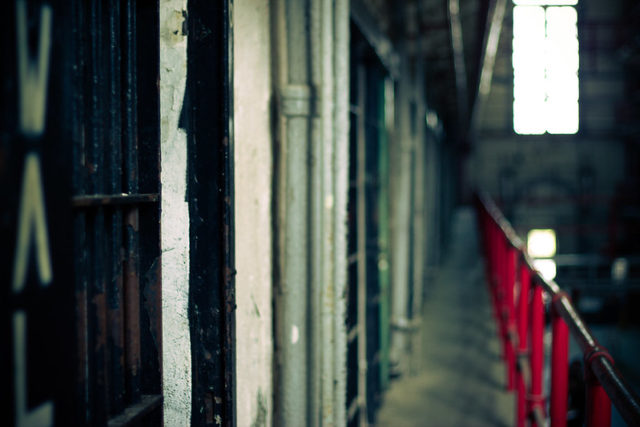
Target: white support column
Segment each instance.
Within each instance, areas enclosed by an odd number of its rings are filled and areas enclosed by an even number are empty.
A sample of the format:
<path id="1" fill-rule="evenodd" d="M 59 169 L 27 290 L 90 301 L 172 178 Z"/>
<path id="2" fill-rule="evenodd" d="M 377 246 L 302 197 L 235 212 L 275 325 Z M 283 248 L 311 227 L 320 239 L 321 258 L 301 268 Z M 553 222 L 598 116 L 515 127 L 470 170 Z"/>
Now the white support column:
<path id="1" fill-rule="evenodd" d="M 391 216 L 392 292 L 391 319 L 392 327 L 390 357 L 392 365 L 401 372 L 406 371 L 408 361 L 407 352 L 408 304 L 410 280 L 409 273 L 409 227 L 411 203 L 411 165 L 412 145 L 410 123 L 410 103 L 412 87 L 410 82 L 408 66 L 408 57 L 404 51 L 401 58 L 400 75 L 398 82 L 396 126 L 399 136 L 391 147 L 392 176 L 391 183 L 392 193 L 391 198 L 392 205 Z"/>
<path id="2" fill-rule="evenodd" d="M 167 0 L 160 3 L 160 51 L 161 189 L 162 307 L 164 423 L 168 425 L 189 425 L 191 421 L 191 348 L 188 314 L 189 279 L 189 216 L 186 198 L 187 154 L 186 133 L 178 127 L 185 91 L 187 68 L 187 36 L 182 33 L 183 23 L 186 18 L 187 0 Z"/>
<path id="3" fill-rule="evenodd" d="M 273 284 L 272 198 L 273 164 L 271 121 L 271 97 L 272 93 L 270 12 L 268 2 L 256 0 L 235 0 L 233 9 L 234 47 L 234 149 L 235 214 L 236 286 L 236 396 L 237 426 L 268 426 L 272 425 L 273 393 L 273 310 L 272 294 Z"/>

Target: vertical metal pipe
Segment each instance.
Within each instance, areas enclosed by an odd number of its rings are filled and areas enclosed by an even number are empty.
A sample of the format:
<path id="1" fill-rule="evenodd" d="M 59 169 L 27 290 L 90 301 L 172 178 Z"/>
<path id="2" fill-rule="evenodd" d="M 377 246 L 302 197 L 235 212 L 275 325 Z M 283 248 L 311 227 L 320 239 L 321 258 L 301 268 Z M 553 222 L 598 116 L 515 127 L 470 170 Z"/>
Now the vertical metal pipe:
<path id="1" fill-rule="evenodd" d="M 566 425 L 567 406 L 568 394 L 568 344 L 569 336 L 568 327 L 565 321 L 554 311 L 552 318 L 552 335 L 551 376 L 550 417 L 552 427 L 562 427 Z"/>
<path id="2" fill-rule="evenodd" d="M 307 3 L 294 0 L 279 0 L 275 6 L 275 19 L 278 56 L 276 60 L 277 81 L 280 105 L 278 192 L 278 281 L 275 293 L 276 305 L 276 384 L 274 424 L 284 426 L 309 425 L 309 360 L 308 356 L 309 330 L 309 239 L 310 235 L 309 214 L 309 156 L 310 116 L 312 112 L 308 48 L 309 44 L 309 12 Z"/>
<path id="3" fill-rule="evenodd" d="M 309 269 L 311 274 L 309 311 L 310 315 L 309 370 L 309 412 L 310 426 L 322 426 L 324 415 L 323 409 L 324 404 L 325 354 L 329 349 L 325 342 L 325 318 L 324 305 L 325 287 L 327 283 L 324 270 L 325 250 L 325 214 L 323 203 L 324 194 L 324 171 L 326 167 L 324 155 L 325 145 L 324 130 L 324 105 L 327 101 L 324 97 L 324 89 L 323 80 L 324 76 L 323 25 L 323 0 L 309 0 L 309 53 L 311 98 L 310 137 L 310 160 L 309 164 L 310 184 L 310 229 L 311 235 L 310 246 L 311 256 Z"/>
<path id="4" fill-rule="evenodd" d="M 530 361 L 531 377 L 531 381 L 529 393 L 529 406 L 533 412 L 534 408 L 539 408 L 544 411 L 544 401 L 542 384 L 543 378 L 544 345 L 543 341 L 544 331 L 544 308 L 542 298 L 542 290 L 541 286 L 536 284 L 533 289 L 533 293 L 531 305 L 531 329 L 530 333 L 531 353 Z"/>
<path id="5" fill-rule="evenodd" d="M 346 226 L 347 216 L 348 175 L 349 153 L 349 121 L 348 110 L 349 104 L 349 0 L 334 0 L 334 68 L 335 72 L 334 81 L 334 130 L 335 134 L 334 143 L 334 240 L 335 249 L 334 254 L 335 313 L 333 321 L 335 343 L 334 348 L 334 372 L 335 386 L 334 391 L 335 425 L 340 426 L 346 425 L 346 352 L 347 336 L 346 325 L 347 257 L 347 230 Z"/>
<path id="6" fill-rule="evenodd" d="M 322 73 L 320 97 L 320 102 L 322 122 L 321 139 L 322 155 L 322 168 L 321 187 L 322 205 L 319 210 L 322 218 L 322 270 L 321 313 L 322 317 L 321 344 L 315 351 L 322 351 L 322 372 L 321 376 L 322 386 L 322 405 L 321 420 L 323 426 L 330 426 L 335 424 L 334 392 L 334 358 L 333 347 L 335 342 L 333 326 L 333 319 L 335 315 L 335 292 L 333 276 L 334 264 L 334 238 L 333 233 L 334 183 L 333 159 L 334 161 L 333 94 L 334 87 L 333 74 L 334 70 L 333 57 L 334 42 L 333 37 L 333 0 L 312 0 L 319 3 L 321 40 L 320 47 L 321 73 Z"/>
<path id="7" fill-rule="evenodd" d="M 414 86 L 415 118 L 414 152 L 413 183 L 412 187 L 413 197 L 412 215 L 413 239 L 413 276 L 411 280 L 413 285 L 411 307 L 413 324 L 418 322 L 421 317 L 425 276 L 425 246 L 427 239 L 425 228 L 425 152 L 425 128 L 424 121 L 425 113 L 424 97 L 420 96 L 424 91 L 424 61 L 421 55 L 417 55 Z M 419 342 L 421 334 L 411 334 L 412 348 L 420 348 Z"/>
<path id="8" fill-rule="evenodd" d="M 402 50 L 401 77 L 398 82 L 398 88 L 396 124 L 399 135 L 397 142 L 393 148 L 392 196 L 391 200 L 392 212 L 392 243 L 391 247 L 392 259 L 392 315 L 391 360 L 400 372 L 406 371 L 407 355 L 406 335 L 407 313 L 410 281 L 409 272 L 410 253 L 409 248 L 410 187 L 411 153 L 410 124 L 410 91 L 408 63 L 405 45 Z"/>
<path id="9" fill-rule="evenodd" d="M 378 155 L 379 191 L 377 206 L 379 220 L 378 241 L 379 249 L 378 272 L 380 291 L 380 306 L 379 310 L 380 322 L 379 338 L 380 342 L 380 386 L 383 391 L 387 389 L 389 385 L 389 345 L 390 323 L 390 288 L 389 265 L 389 163 L 389 123 L 392 113 L 389 109 L 389 103 L 393 98 L 390 78 L 386 78 L 380 89 L 380 99 L 384 101 L 379 107 L 380 115 L 383 119 L 381 129 L 379 133 Z"/>
<path id="10" fill-rule="evenodd" d="M 529 318 L 528 308 L 530 288 L 530 272 L 528 267 L 523 258 L 519 256 L 519 271 L 520 275 L 519 280 L 520 285 L 519 289 L 518 306 L 518 342 L 517 361 L 524 361 L 527 356 L 527 344 L 528 322 Z M 521 427 L 525 427 L 528 411 L 526 401 L 526 392 L 525 372 L 523 372 L 524 363 L 517 363 L 517 376 L 516 383 L 517 391 L 517 426 Z"/>

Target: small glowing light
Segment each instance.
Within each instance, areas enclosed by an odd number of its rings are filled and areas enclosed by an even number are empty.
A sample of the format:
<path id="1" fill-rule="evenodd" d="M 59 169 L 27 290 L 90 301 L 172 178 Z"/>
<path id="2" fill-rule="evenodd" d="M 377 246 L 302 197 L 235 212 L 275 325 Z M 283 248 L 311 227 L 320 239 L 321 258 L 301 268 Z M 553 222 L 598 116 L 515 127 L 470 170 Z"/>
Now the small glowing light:
<path id="1" fill-rule="evenodd" d="M 527 250 L 530 256 L 536 258 L 544 258 L 553 257 L 556 253 L 556 235 L 554 229 L 533 229 L 528 232 L 527 239 Z"/>
<path id="2" fill-rule="evenodd" d="M 556 275 L 556 264 L 554 260 L 550 259 L 534 259 L 533 262 L 533 267 L 538 271 L 539 271 L 542 276 L 545 280 L 553 280 Z"/>
<path id="3" fill-rule="evenodd" d="M 626 258 L 617 258 L 612 262 L 611 273 L 614 283 L 620 283 L 624 281 L 628 277 L 629 263 Z"/>
<path id="4" fill-rule="evenodd" d="M 434 111 L 430 110 L 426 113 L 426 122 L 429 127 L 433 129 L 437 127 L 439 120 L 437 115 Z"/>

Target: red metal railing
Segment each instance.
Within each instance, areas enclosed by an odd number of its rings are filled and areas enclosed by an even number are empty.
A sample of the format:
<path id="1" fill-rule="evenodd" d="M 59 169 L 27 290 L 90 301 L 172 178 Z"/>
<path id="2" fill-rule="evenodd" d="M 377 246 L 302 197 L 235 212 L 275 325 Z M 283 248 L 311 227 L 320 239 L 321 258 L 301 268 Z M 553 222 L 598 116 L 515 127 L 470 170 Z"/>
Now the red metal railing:
<path id="1" fill-rule="evenodd" d="M 546 398 L 543 391 L 544 348 L 543 343 L 545 320 L 543 291 L 549 296 L 550 302 L 548 306 L 552 329 L 551 370 L 551 385 L 548 416 L 552 427 L 565 426 L 567 422 L 568 390 L 568 363 L 569 331 L 583 351 L 586 386 L 586 409 L 585 418 L 587 426 L 610 426 L 612 401 L 628 425 L 640 426 L 640 399 L 622 378 L 607 350 L 597 342 L 574 308 L 567 294 L 553 281 L 545 280 L 534 268 L 522 241 L 491 199 L 486 194 L 478 194 L 478 219 L 483 239 L 487 268 L 487 279 L 503 349 L 503 356 L 507 369 L 507 390 L 517 391 L 516 422 L 517 427 L 529 424 L 540 427 L 546 424 Z"/>

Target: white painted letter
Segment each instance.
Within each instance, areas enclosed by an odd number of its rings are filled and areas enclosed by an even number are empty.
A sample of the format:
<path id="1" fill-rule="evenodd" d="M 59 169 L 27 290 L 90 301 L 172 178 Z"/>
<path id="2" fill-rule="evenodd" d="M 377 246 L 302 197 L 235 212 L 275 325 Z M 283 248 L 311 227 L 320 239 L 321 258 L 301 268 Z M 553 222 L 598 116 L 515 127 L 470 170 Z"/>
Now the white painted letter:
<path id="1" fill-rule="evenodd" d="M 19 100 L 19 118 L 20 130 L 25 136 L 36 137 L 42 134 L 44 130 L 49 58 L 51 39 L 51 24 L 52 16 L 51 7 L 47 5 L 41 7 L 39 41 L 36 61 L 32 61 L 29 57 L 26 4 L 24 0 L 18 0 L 16 6 L 17 49 Z"/>
<path id="2" fill-rule="evenodd" d="M 21 292 L 25 284 L 31 245 L 31 241 L 35 238 L 37 269 L 41 285 L 46 286 L 52 281 L 52 271 L 49 248 L 47 227 L 39 157 L 36 153 L 31 152 L 26 155 L 18 220 L 13 280 L 13 289 L 15 293 Z"/>
<path id="3" fill-rule="evenodd" d="M 27 392 L 26 369 L 26 361 L 27 357 L 26 350 L 26 315 L 23 311 L 19 310 L 13 314 L 14 344 L 14 358 L 15 368 L 14 372 L 15 390 L 16 427 L 43 427 L 53 425 L 53 418 L 54 406 L 51 401 L 47 401 L 31 411 L 27 411 Z"/>

